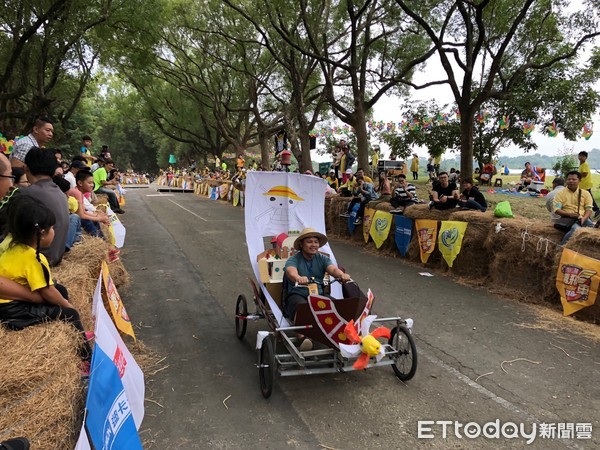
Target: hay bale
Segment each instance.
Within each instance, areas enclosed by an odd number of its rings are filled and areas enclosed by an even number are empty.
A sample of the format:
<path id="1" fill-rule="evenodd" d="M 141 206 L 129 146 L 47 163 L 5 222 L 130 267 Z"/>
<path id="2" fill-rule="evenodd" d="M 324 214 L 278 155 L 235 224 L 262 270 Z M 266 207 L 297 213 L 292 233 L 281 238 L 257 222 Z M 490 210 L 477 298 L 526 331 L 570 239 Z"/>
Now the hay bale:
<path id="1" fill-rule="evenodd" d="M 108 264 L 110 274 L 116 287 L 119 288 L 126 286 L 130 281 L 130 277 L 124 265 L 121 260 L 118 260 Z"/>
<path id="2" fill-rule="evenodd" d="M 107 259 L 108 251 L 111 245 L 103 239 L 89 236 L 84 237 L 82 244 L 73 247 L 70 252 L 66 255 L 66 259 L 76 261 L 81 265 L 87 266 L 92 276 L 97 279 L 99 275 L 101 267 L 101 263 Z"/>
<path id="3" fill-rule="evenodd" d="M 600 254 L 600 229 L 594 228 L 581 228 L 577 231 L 576 231 L 566 244 L 565 247 L 586 256 L 598 259 L 598 255 Z"/>
<path id="4" fill-rule="evenodd" d="M 531 219 L 519 218 L 496 220 L 502 224 L 503 230 L 498 233 L 491 231 L 484 245 L 493 255 L 490 265 L 490 278 L 495 292 L 512 297 L 521 296 L 520 300 L 535 303 L 544 303 L 543 287 L 548 281 L 553 279 L 556 272 L 552 273 L 552 269 L 557 248 L 556 244 L 562 239 L 563 234 L 554 228 L 549 222 L 536 222 Z M 549 247 L 546 254 L 546 243 Z"/>
<path id="5" fill-rule="evenodd" d="M 453 275 L 460 277 L 462 281 L 472 284 L 481 285 L 485 283 L 489 274 L 489 265 L 493 255 L 490 249 L 484 246 L 488 236 L 493 230 L 495 219 L 492 212 L 483 213 L 479 211 L 466 211 L 458 210 L 451 214 L 449 220 L 469 223 L 464 236 L 460 253 L 455 260 L 452 268 L 450 269 Z"/>
<path id="6" fill-rule="evenodd" d="M 347 218 L 344 217 L 340 217 L 340 214 L 346 211 L 351 199 L 350 197 L 335 197 L 331 196 L 329 211 L 332 235 L 345 238 L 349 237 L 349 234 L 347 224 Z"/>
<path id="7" fill-rule="evenodd" d="M 452 213 L 456 212 L 456 209 L 444 210 L 429 209 L 427 204 L 418 204 L 407 207 L 404 211 L 403 215 L 410 218 L 414 220 L 420 219 L 441 220 L 448 220 Z"/>
<path id="8" fill-rule="evenodd" d="M 59 283 L 63 285 L 67 288 L 69 295 L 69 299 L 79 313 L 85 330 L 94 330 L 94 323 L 92 319 L 92 308 L 93 294 L 97 280 L 97 275 L 94 277 L 90 267 L 73 258 L 65 258 L 58 267 L 54 268 L 53 275 Z"/>
<path id="9" fill-rule="evenodd" d="M 373 207 L 377 210 L 379 210 L 387 212 L 388 212 L 395 208 L 388 202 L 384 202 L 379 202 Z"/>
<path id="10" fill-rule="evenodd" d="M 80 360 L 76 353 L 81 337 L 71 325 L 61 322 L 51 322 L 27 328 L 21 331 L 10 331 L 0 326 L 0 371 L 2 375 L 0 379 L 0 441 L 15 436 L 28 436 L 34 449 L 44 449 L 73 448 L 80 422 L 80 413 L 83 402 L 83 392 L 80 379 Z"/>

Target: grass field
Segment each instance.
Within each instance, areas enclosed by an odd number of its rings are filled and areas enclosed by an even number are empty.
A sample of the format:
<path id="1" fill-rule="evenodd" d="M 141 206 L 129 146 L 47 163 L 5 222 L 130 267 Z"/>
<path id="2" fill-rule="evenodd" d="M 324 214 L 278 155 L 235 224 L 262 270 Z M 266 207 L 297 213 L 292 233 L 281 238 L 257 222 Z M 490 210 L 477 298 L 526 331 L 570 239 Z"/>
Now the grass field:
<path id="1" fill-rule="evenodd" d="M 550 221 L 549 213 L 546 207 L 546 199 L 543 197 L 536 197 L 525 194 L 517 195 L 494 194 L 485 192 L 489 189 L 507 189 L 512 186 L 508 185 L 512 182 L 516 183 L 520 180 L 520 176 L 516 175 L 510 175 L 501 177 L 495 176 L 494 179 L 499 178 L 503 179 L 503 188 L 497 188 L 485 186 L 480 188 L 488 203 L 488 210 L 494 209 L 498 202 L 506 200 L 510 202 L 513 213 L 515 215 L 537 220 Z M 416 185 L 419 199 L 428 199 L 431 188 L 431 184 L 426 181 L 428 179 L 420 174 L 417 182 L 410 180 L 411 176 L 408 176 L 410 182 Z M 592 174 L 594 187 L 593 193 L 597 203 L 600 203 L 600 174 Z M 550 191 L 553 177 L 546 177 L 545 186 Z"/>

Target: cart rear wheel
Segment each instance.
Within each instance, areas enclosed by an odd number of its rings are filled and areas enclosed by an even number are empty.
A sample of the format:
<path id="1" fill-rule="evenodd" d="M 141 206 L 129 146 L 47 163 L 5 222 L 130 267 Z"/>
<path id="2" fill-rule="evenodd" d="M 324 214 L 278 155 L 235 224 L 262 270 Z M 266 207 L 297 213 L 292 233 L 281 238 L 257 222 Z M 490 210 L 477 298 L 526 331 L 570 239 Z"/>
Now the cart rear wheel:
<path id="1" fill-rule="evenodd" d="M 238 297 L 236 304 L 235 321 L 236 335 L 238 339 L 242 340 L 245 335 L 247 327 L 247 320 L 240 318 L 240 315 L 244 317 L 248 315 L 247 301 L 244 295 L 240 294 Z"/>
<path id="2" fill-rule="evenodd" d="M 275 349 L 274 339 L 272 335 L 269 335 L 263 340 L 261 350 L 260 348 L 259 369 L 259 376 L 261 392 L 264 398 L 269 398 L 271 395 L 273 387 L 276 370 Z"/>
<path id="3" fill-rule="evenodd" d="M 398 351 L 398 353 L 392 357 L 395 361 L 392 367 L 396 375 L 400 380 L 405 381 L 410 380 L 415 374 L 417 367 L 417 355 L 415 342 L 409 330 L 404 326 L 403 326 L 393 328 L 388 344 Z"/>

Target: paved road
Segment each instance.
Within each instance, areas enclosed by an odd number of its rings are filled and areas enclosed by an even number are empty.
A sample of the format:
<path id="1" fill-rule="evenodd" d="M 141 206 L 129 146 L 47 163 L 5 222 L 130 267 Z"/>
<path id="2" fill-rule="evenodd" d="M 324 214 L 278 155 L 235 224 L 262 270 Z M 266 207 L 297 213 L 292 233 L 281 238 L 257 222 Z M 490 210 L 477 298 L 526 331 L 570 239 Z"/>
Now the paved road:
<path id="1" fill-rule="evenodd" d="M 129 191 L 124 221 L 128 231 L 123 259 L 133 279 L 124 296 L 139 337 L 166 358 L 167 369 L 148 377 L 146 415 L 141 432 L 148 448 L 164 449 L 237 448 L 410 448 L 419 446 L 441 448 L 520 448 L 526 446 L 526 438 L 517 437 L 508 423 L 522 424 L 527 435 L 537 425 L 538 436 L 529 448 L 598 448 L 600 444 L 600 352 L 597 340 L 576 322 L 516 302 L 491 296 L 482 290 L 461 286 L 442 276 L 422 277 L 418 273 L 424 269 L 404 264 L 400 259 L 386 258 L 365 252 L 342 241 L 331 242 L 336 256 L 364 289 L 370 287 L 376 294 L 375 314 L 413 317 L 420 364 L 415 378 L 404 385 L 389 368 L 339 375 L 279 379 L 272 397 L 265 401 L 259 392 L 254 337 L 262 324 L 250 324 L 246 340 L 240 343 L 234 335 L 233 314 L 238 293 L 252 294 L 246 279 L 251 273 L 245 242 L 242 209 L 189 194 L 158 194 L 151 189 Z M 504 434 L 490 426 L 485 430 L 491 437 L 467 438 L 461 430 L 456 434 L 454 422 L 505 425 Z M 433 439 L 418 439 L 418 421 L 444 421 L 451 421 L 444 439 L 440 423 L 421 433 L 434 435 Z M 540 438 L 543 424 L 564 424 L 563 439 Z M 592 423 L 592 439 L 575 430 L 576 424 Z M 471 424 L 469 431 L 477 435 L 477 427 Z"/>

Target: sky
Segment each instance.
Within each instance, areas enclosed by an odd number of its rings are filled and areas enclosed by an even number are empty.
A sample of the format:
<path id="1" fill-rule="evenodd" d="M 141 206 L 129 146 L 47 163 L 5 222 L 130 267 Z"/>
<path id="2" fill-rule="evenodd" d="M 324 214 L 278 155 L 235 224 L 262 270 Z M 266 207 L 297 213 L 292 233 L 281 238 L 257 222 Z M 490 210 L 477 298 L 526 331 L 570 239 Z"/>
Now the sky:
<path id="1" fill-rule="evenodd" d="M 565 151 L 572 150 L 578 152 L 583 150 L 590 151 L 595 148 L 600 149 L 600 114 L 596 114 L 591 120 L 598 128 L 598 132 L 594 132 L 588 141 L 582 138 L 574 142 L 565 139 L 563 134 L 560 133 L 554 138 L 544 135 L 536 130 L 531 134 L 534 141 L 538 146 L 538 150 L 533 152 L 553 156 L 557 156 L 565 153 Z M 384 97 L 374 106 L 374 120 L 387 122 L 391 121 L 398 122 L 402 120 L 399 111 L 401 103 L 400 98 L 388 97 Z M 434 99 L 439 103 L 444 104 L 450 104 L 454 103 L 453 97 L 448 85 L 441 86 L 432 86 L 423 90 L 415 92 L 412 96 L 413 99 L 424 101 Z M 501 150 L 500 156 L 511 157 L 523 155 L 523 149 L 514 146 Z M 426 156 L 428 152 L 424 149 L 420 149 L 415 152 L 422 156 Z M 541 126 L 537 124 L 537 129 Z M 600 90 L 600 83 L 598 87 Z"/>
<path id="2" fill-rule="evenodd" d="M 532 138 L 539 148 L 532 152 L 552 156 L 557 156 L 584 150 L 589 152 L 594 149 L 600 149 L 600 111 L 590 119 L 597 129 L 588 140 L 581 138 L 576 141 L 566 140 L 560 130 L 556 137 L 548 137 L 535 129 L 532 134 Z M 399 123 L 403 118 L 400 113 L 401 100 L 397 97 L 389 96 L 383 96 L 375 105 L 373 109 L 373 117 L 374 121 L 393 122 Z M 423 101 L 434 99 L 441 104 L 455 104 L 449 85 L 434 85 L 419 91 L 413 90 L 411 97 L 416 100 Z M 416 72 L 413 81 L 417 84 L 440 79 L 440 72 L 444 77 L 445 73 L 438 58 L 433 57 L 422 72 Z M 523 150 L 515 145 L 501 150 L 499 157 L 500 161 L 503 157 L 511 157 L 523 155 Z M 372 144 L 380 144 L 384 158 L 389 155 L 389 150 L 385 144 L 372 140 Z M 414 148 L 415 152 L 421 157 L 427 158 L 428 154 L 426 148 Z M 327 161 L 331 157 L 318 155 L 313 151 L 313 161 Z M 597 90 L 600 90 L 600 81 L 597 85 Z M 344 126 L 340 121 L 336 126 Z M 536 128 L 540 128 L 540 124 L 536 124 Z M 584 51 L 583 58 L 588 54 Z"/>

